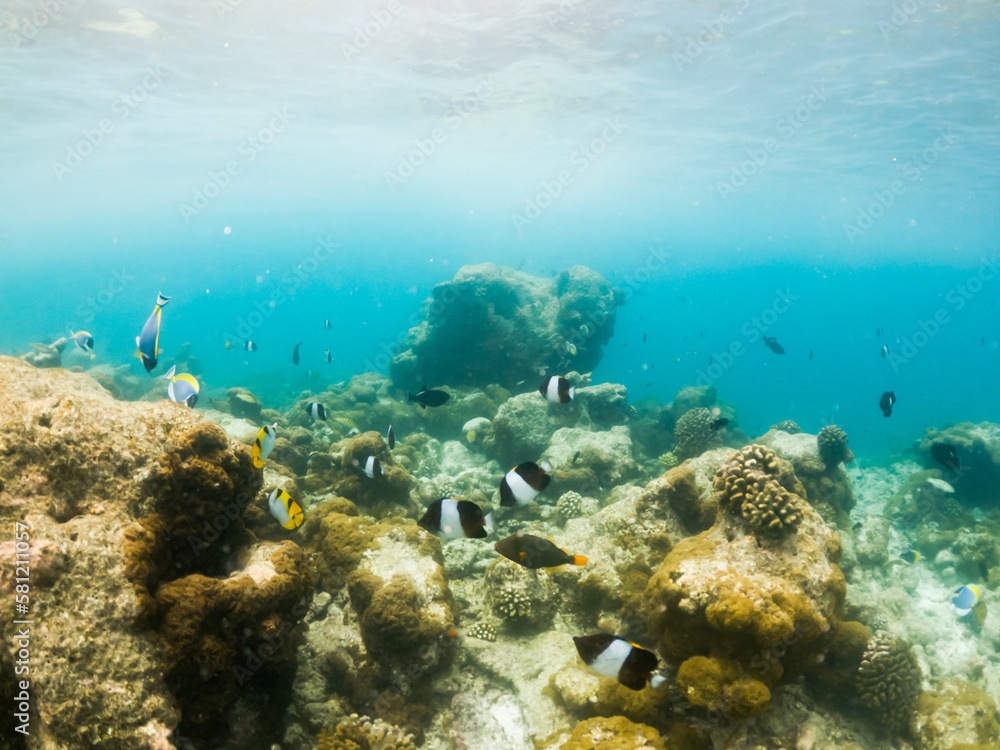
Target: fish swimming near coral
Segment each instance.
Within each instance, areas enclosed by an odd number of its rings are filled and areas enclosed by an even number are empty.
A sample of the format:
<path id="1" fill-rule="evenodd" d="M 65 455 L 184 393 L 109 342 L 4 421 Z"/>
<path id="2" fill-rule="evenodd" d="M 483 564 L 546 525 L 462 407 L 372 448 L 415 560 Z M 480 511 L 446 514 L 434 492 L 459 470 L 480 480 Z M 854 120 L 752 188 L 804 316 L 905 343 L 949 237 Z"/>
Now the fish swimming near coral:
<path id="1" fill-rule="evenodd" d="M 314 401 L 306 405 L 305 410 L 313 420 L 317 420 L 326 421 L 326 411 L 323 404 Z"/>
<path id="2" fill-rule="evenodd" d="M 615 679 L 624 686 L 633 690 L 642 690 L 648 682 L 655 689 L 665 682 L 664 676 L 654 674 L 660 662 L 655 654 L 621 637 L 601 633 L 587 636 L 574 637 L 574 642 L 581 658 L 587 666 L 600 675 Z"/>
<path id="3" fill-rule="evenodd" d="M 89 354 L 93 354 L 94 338 L 89 332 L 85 331 L 74 332 L 70 331 L 70 337 L 78 348 Z"/>
<path id="4" fill-rule="evenodd" d="M 921 559 L 920 553 L 915 550 L 907 550 L 900 555 L 900 559 L 910 565 L 916 565 Z"/>
<path id="5" fill-rule="evenodd" d="M 171 298 L 158 293 L 157 300 L 153 311 L 143 326 L 140 335 L 136 337 L 137 350 L 136 355 L 141 361 L 147 372 L 151 372 L 157 365 L 158 357 L 161 352 L 159 345 L 162 312 L 162 308 L 169 302 Z"/>
<path id="6" fill-rule="evenodd" d="M 442 498 L 433 502 L 418 522 L 419 526 L 431 532 L 450 539 L 461 538 L 485 538 L 496 529 L 492 514 L 484 515 L 481 508 L 475 503 L 464 499 Z"/>
<path id="7" fill-rule="evenodd" d="M 786 352 L 783 347 L 777 342 L 776 338 L 772 337 L 763 337 L 763 343 L 772 351 L 776 354 L 782 355 Z"/>
<path id="8" fill-rule="evenodd" d="M 293 530 L 301 526 L 304 520 L 304 514 L 301 508 L 284 489 L 276 489 L 270 494 L 268 503 L 271 513 L 285 529 Z"/>
<path id="9" fill-rule="evenodd" d="M 380 461 L 376 456 L 368 456 L 361 470 L 369 479 L 377 479 L 382 477 L 383 473 Z"/>
<path id="10" fill-rule="evenodd" d="M 276 431 L 277 423 L 270 425 L 264 425 L 258 434 L 252 447 L 252 455 L 254 466 L 261 469 L 274 447 L 276 440 Z"/>
<path id="11" fill-rule="evenodd" d="M 187 373 L 176 374 L 176 364 L 162 377 L 168 380 L 168 397 L 175 402 L 192 408 L 196 405 L 200 388 L 198 381 L 191 375 Z"/>
<path id="12" fill-rule="evenodd" d="M 533 501 L 551 482 L 551 478 L 546 472 L 547 468 L 546 464 L 540 465 L 533 462 L 525 462 L 514 467 L 505 475 L 500 486 L 501 506 L 508 507 L 519 505 L 526 505 Z"/>
<path id="13" fill-rule="evenodd" d="M 294 346 L 292 358 L 293 365 L 299 365 L 300 361 L 300 357 L 299 350 L 303 342 L 300 342 Z"/>
<path id="14" fill-rule="evenodd" d="M 390 450 L 394 449 L 395 445 L 395 436 L 394 431 L 392 425 L 390 425 L 387 432 L 386 439 L 387 444 Z"/>
<path id="15" fill-rule="evenodd" d="M 711 423 L 709 428 L 713 431 L 717 431 L 725 427 L 729 423 L 729 419 L 721 417 L 716 417 Z"/>
<path id="16" fill-rule="evenodd" d="M 561 376 L 549 376 L 543 381 L 538 390 L 547 400 L 553 403 L 567 403 L 573 400 L 575 396 L 575 388 L 571 385 L 569 380 Z"/>
<path id="17" fill-rule="evenodd" d="M 554 568 L 569 564 L 580 566 L 587 564 L 587 558 L 579 555 L 570 554 L 546 539 L 519 531 L 495 543 L 495 548 L 498 553 L 510 560 L 529 569 Z"/>
<path id="18" fill-rule="evenodd" d="M 887 391 L 883 393 L 880 399 L 879 406 L 883 413 L 884 417 L 889 418 L 892 414 L 892 410 L 896 400 L 894 392 Z"/>
<path id="19" fill-rule="evenodd" d="M 957 473 L 961 467 L 961 462 L 956 449 L 954 445 L 946 443 L 935 443 L 930 450 L 932 456 L 936 462 L 943 466 L 948 470 Z"/>
<path id="20" fill-rule="evenodd" d="M 423 388 L 416 394 L 408 393 L 408 403 L 416 403 L 423 409 L 427 407 L 439 407 L 446 403 L 450 398 L 450 394 L 445 391 L 439 389 L 435 390 L 430 390 Z"/>
<path id="21" fill-rule="evenodd" d="M 976 623 L 980 628 L 984 624 L 987 614 L 986 604 L 982 599 L 980 588 L 973 584 L 968 584 L 955 590 L 952 599 L 952 606 L 959 617 L 965 617 L 971 612 Z"/>

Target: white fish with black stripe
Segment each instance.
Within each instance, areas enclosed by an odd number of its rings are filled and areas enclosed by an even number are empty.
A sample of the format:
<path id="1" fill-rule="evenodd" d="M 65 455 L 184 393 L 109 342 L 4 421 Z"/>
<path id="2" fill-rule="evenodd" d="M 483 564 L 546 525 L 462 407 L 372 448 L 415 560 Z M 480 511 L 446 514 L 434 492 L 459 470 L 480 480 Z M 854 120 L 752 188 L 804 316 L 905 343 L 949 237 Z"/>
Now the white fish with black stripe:
<path id="1" fill-rule="evenodd" d="M 552 468 L 545 461 L 540 465 L 533 462 L 526 462 L 513 467 L 504 477 L 500 486 L 501 506 L 508 507 L 519 505 L 526 505 L 532 502 L 551 482 L 551 478 L 546 472 Z"/>

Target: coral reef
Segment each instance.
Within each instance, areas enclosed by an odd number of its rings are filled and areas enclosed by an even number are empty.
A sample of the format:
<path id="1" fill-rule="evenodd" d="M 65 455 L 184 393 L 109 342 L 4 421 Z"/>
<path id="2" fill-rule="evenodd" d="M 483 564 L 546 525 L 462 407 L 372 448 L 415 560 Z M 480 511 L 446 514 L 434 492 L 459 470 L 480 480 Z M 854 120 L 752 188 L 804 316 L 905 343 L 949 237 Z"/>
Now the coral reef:
<path id="1" fill-rule="evenodd" d="M 680 464 L 680 462 L 676 454 L 668 451 L 659 457 L 659 461 L 665 470 L 669 470 Z"/>
<path id="2" fill-rule="evenodd" d="M 928 428 L 923 437 L 914 448 L 926 468 L 947 469 L 934 459 L 930 449 L 937 444 L 948 444 L 954 446 L 960 463 L 960 472 L 946 471 L 943 478 L 954 487 L 956 500 L 965 505 L 972 506 L 995 507 L 997 503 L 996 487 L 1000 484 L 1000 425 L 987 422 L 977 424 L 961 422 L 942 429 Z"/>
<path id="3" fill-rule="evenodd" d="M 237 418 L 246 419 L 255 422 L 260 420 L 262 408 L 261 404 L 254 394 L 245 388 L 239 387 L 234 387 L 227 390 L 227 401 L 229 408 L 231 414 Z"/>
<path id="4" fill-rule="evenodd" d="M 453 280 L 436 285 L 424 309 L 424 321 L 411 329 L 399 352 L 389 362 L 390 377 L 399 389 L 415 390 L 422 384 L 481 387 L 496 383 L 511 389 L 526 372 L 535 372 L 544 366 L 560 373 L 568 369 L 591 370 L 601 361 L 601 348 L 613 334 L 616 311 L 620 301 L 615 290 L 598 273 L 578 265 L 550 279 L 539 279 L 517 271 L 488 263 L 461 267 Z M 456 351 L 463 352 L 460 363 L 452 354 Z"/>
<path id="5" fill-rule="evenodd" d="M 674 427 L 675 447 L 674 451 L 678 458 L 685 459 L 697 456 L 706 451 L 722 445 L 722 439 L 718 432 L 711 429 L 713 419 L 710 409 L 703 407 L 698 407 L 685 412 L 677 421 Z"/>
<path id="6" fill-rule="evenodd" d="M 318 738 L 318 750 L 415 750 L 412 736 L 405 733 L 397 727 L 390 725 L 379 719 L 373 721 L 367 717 L 360 717 L 356 714 L 352 714 L 347 721 L 341 722 L 333 730 L 325 729 Z"/>
<path id="7" fill-rule="evenodd" d="M 760 540 L 743 532 L 741 519 L 730 512 L 720 512 L 712 528 L 676 544 L 653 575 L 645 591 L 644 610 L 662 658 L 679 664 L 697 655 L 718 661 L 707 674 L 722 675 L 722 687 L 704 694 L 726 696 L 725 709 L 735 716 L 767 706 L 764 693 L 751 679 L 769 689 L 779 682 L 810 671 L 825 648 L 826 641 L 842 619 L 846 586 L 837 564 L 841 551 L 840 541 L 811 507 L 803 503 L 797 533 Z M 795 487 L 797 482 L 789 464 L 770 454 L 753 447 L 748 454 L 739 453 L 745 465 L 757 466 L 760 461 L 782 488 Z M 740 488 L 736 481 L 728 493 L 728 503 L 735 503 Z M 698 464 L 722 452 L 717 451 L 700 458 L 692 469 L 704 471 Z M 697 662 L 688 671 L 705 674 Z M 685 471 L 687 464 L 668 473 Z"/>
<path id="8" fill-rule="evenodd" d="M 916 705 L 916 701 L 921 692 L 922 677 L 919 665 L 911 649 L 905 642 L 886 631 L 877 631 L 870 639 L 861 661 L 856 680 L 858 694 L 865 705 L 893 731 L 899 733 L 907 733 L 911 717 Z"/>
<path id="9" fill-rule="evenodd" d="M 635 723 L 623 716 L 609 718 L 599 717 L 586 720 L 578 724 L 569 736 L 563 733 L 547 738 L 536 746 L 541 750 L 664 750 L 664 745 L 659 732 L 651 727 Z"/>
<path id="10" fill-rule="evenodd" d="M 770 533 L 782 533 L 795 530 L 802 519 L 804 502 L 798 495 L 779 484 L 780 470 L 779 460 L 772 450 L 760 445 L 750 445 L 733 454 L 725 465 L 718 470 L 713 483 L 714 489 L 720 493 L 720 506 L 734 513 L 740 513 L 755 532 Z"/>
<path id="11" fill-rule="evenodd" d="M 771 449 L 780 457 L 790 462 L 805 491 L 797 493 L 817 509 L 828 523 L 835 523 L 842 527 L 849 527 L 851 523 L 846 515 L 856 504 L 845 468 L 838 463 L 831 463 L 821 457 L 819 449 L 819 438 L 804 433 L 794 434 L 772 428 L 769 432 L 759 438 L 757 442 Z"/>
<path id="12" fill-rule="evenodd" d="M 802 430 L 798 423 L 793 420 L 784 420 L 773 425 L 770 429 L 775 430 L 783 431 L 791 435 L 801 434 Z"/>
<path id="13" fill-rule="evenodd" d="M 829 466 L 836 466 L 841 463 L 851 463 L 853 459 L 853 454 L 848 447 L 848 439 L 846 433 L 840 428 L 835 425 L 828 425 L 821 430 L 817 437 L 819 455 L 823 462 Z"/>
<path id="14" fill-rule="evenodd" d="M 505 628 L 519 633 L 534 632 L 550 625 L 555 614 L 553 586 L 550 581 L 506 559 L 498 559 L 487 568 L 483 583 L 491 606 Z"/>
<path id="15" fill-rule="evenodd" d="M 61 337 L 48 344 L 42 343 L 38 343 L 32 344 L 32 351 L 21 356 L 22 360 L 35 367 L 42 368 L 57 368 L 62 366 L 62 353 L 68 343 L 66 337 Z"/>
<path id="16" fill-rule="evenodd" d="M 561 495 L 556 504 L 556 509 L 557 515 L 564 521 L 578 517 L 583 513 L 582 496 L 576 492 L 570 491 Z"/>
<path id="17" fill-rule="evenodd" d="M 910 732 L 918 750 L 982 750 L 1000 747 L 1000 725 L 995 701 L 980 689 L 962 679 L 951 679 L 942 682 L 936 690 L 924 692 L 919 696 L 910 727 Z"/>
<path id="18" fill-rule="evenodd" d="M 467 631 L 468 636 L 474 638 L 494 643 L 497 639 L 497 632 L 495 627 L 489 623 L 485 622 L 478 622 Z"/>
<path id="19" fill-rule="evenodd" d="M 329 463 L 312 465 L 305 485 L 318 489 L 324 487 L 353 502 L 367 514 L 378 516 L 396 514 L 409 506 L 410 492 L 415 486 L 413 478 L 407 471 L 397 464 L 382 435 L 376 432 L 366 432 L 332 445 Z M 368 476 L 362 471 L 370 455 L 377 457 L 380 463 L 382 475 L 374 478 Z M 276 443 L 275 452 L 279 449 Z"/>

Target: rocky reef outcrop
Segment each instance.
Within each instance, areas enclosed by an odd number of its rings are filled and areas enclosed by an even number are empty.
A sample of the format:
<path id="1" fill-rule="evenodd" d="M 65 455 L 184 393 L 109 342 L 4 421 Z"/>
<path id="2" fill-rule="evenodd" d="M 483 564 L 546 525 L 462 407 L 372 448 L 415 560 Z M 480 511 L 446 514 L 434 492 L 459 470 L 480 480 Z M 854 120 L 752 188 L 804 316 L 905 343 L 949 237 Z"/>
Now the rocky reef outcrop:
<path id="1" fill-rule="evenodd" d="M 423 311 L 423 320 L 411 330 L 390 363 L 390 376 L 397 387 L 415 391 L 421 385 L 484 386 L 496 384 L 513 389 L 518 382 L 543 370 L 558 374 L 568 370 L 589 371 L 601 361 L 601 348 L 612 336 L 620 295 L 603 277 L 585 266 L 575 266 L 549 279 L 542 279 L 511 269 L 488 263 L 461 267 L 453 280 L 436 285 Z"/>

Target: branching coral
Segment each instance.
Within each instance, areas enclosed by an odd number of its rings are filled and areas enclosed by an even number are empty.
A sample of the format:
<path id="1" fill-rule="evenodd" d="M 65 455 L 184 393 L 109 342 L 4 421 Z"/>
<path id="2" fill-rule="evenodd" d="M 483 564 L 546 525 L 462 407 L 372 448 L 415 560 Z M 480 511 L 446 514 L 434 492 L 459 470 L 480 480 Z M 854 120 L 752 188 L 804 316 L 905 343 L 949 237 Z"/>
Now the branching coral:
<path id="1" fill-rule="evenodd" d="M 532 612 L 531 599 L 524 591 L 511 584 L 506 584 L 495 594 L 495 608 L 498 614 L 507 619 L 517 619 L 530 617 Z"/>
<path id="2" fill-rule="evenodd" d="M 922 687 L 921 671 L 913 652 L 907 644 L 887 631 L 878 631 L 868 642 L 857 676 L 857 687 L 863 702 L 874 712 L 883 717 L 893 731 L 905 731 Z"/>
<path id="3" fill-rule="evenodd" d="M 758 445 L 750 445 L 733 454 L 727 462 L 717 471 L 713 483 L 714 489 L 721 493 L 720 504 L 732 513 L 740 513 L 754 531 L 779 533 L 794 530 L 802 520 L 803 501 L 799 496 L 783 488 L 775 478 L 780 470 L 778 458 L 771 449 Z"/>
<path id="4" fill-rule="evenodd" d="M 489 623 L 485 622 L 478 622 L 468 630 L 468 636 L 474 638 L 490 642 L 496 641 L 497 635 L 495 627 Z"/>
<path id="5" fill-rule="evenodd" d="M 566 520 L 578 517 L 582 514 L 582 496 L 578 493 L 570 491 L 563 494 L 556 503 L 556 512 L 562 519 Z"/>
<path id="6" fill-rule="evenodd" d="M 352 714 L 347 721 L 341 722 L 334 730 L 326 729 L 318 736 L 319 750 L 414 750 L 413 738 L 398 728 L 379 719 L 373 721 L 367 717 L 360 717 L 356 714 Z"/>
<path id="7" fill-rule="evenodd" d="M 697 456 L 711 448 L 722 446 L 722 439 L 718 432 L 711 430 L 712 416 L 710 409 L 699 407 L 688 411 L 679 418 L 674 428 L 675 446 L 676 457 L 685 459 Z"/>
<path id="8" fill-rule="evenodd" d="M 669 470 L 677 466 L 680 462 L 676 454 L 672 452 L 666 452 L 659 457 L 659 461 L 665 470 Z"/>
<path id="9" fill-rule="evenodd" d="M 841 463 L 849 463 L 853 461 L 853 453 L 847 448 L 848 440 L 845 432 L 835 425 L 828 425 L 821 430 L 817 437 L 818 448 L 821 459 L 829 466 L 835 466 Z"/>

